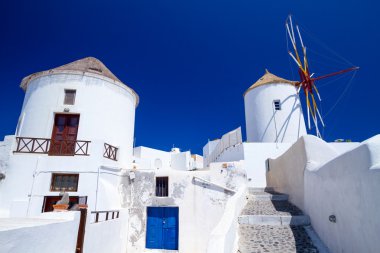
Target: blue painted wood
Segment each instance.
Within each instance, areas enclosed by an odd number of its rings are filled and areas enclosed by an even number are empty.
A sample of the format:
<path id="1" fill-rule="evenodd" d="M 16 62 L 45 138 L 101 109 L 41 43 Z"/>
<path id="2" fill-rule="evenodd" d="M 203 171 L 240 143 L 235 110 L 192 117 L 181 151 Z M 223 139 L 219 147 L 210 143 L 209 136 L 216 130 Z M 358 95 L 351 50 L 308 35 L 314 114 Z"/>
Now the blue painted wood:
<path id="1" fill-rule="evenodd" d="M 146 248 L 159 249 L 178 250 L 178 211 L 178 207 L 147 207 L 147 221 L 146 244 Z"/>
<path id="2" fill-rule="evenodd" d="M 163 208 L 151 207 L 147 207 L 147 222 L 146 243 L 146 248 L 157 249 L 162 249 L 163 247 L 163 220 L 164 212 Z"/>
<path id="3" fill-rule="evenodd" d="M 164 249 L 175 250 L 179 249 L 178 248 L 178 212 L 178 207 L 166 207 L 164 213 L 163 235 L 164 241 Z"/>

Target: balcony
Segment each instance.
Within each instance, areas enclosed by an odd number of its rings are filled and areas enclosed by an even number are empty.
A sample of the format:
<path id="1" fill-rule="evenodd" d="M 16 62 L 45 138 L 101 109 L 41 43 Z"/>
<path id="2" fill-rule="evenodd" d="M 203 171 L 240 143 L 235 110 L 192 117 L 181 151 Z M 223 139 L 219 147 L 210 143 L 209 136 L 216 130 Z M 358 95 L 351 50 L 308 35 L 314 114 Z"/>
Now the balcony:
<path id="1" fill-rule="evenodd" d="M 16 142 L 17 144 L 14 153 L 44 154 L 51 156 L 74 156 L 78 155 L 83 156 L 89 156 L 89 145 L 91 141 L 75 140 L 54 140 L 46 138 L 20 137 L 16 137 Z M 95 143 L 95 149 L 91 151 L 96 153 L 103 152 L 103 157 L 117 162 L 118 152 L 118 148 L 114 146 L 104 142 L 104 148 L 101 152 L 98 145 L 101 143 Z"/>
<path id="2" fill-rule="evenodd" d="M 26 153 L 43 154 L 47 154 L 53 156 L 69 156 L 80 155 L 89 156 L 88 148 L 90 141 L 76 140 L 75 141 L 71 140 L 53 140 L 45 138 L 20 137 L 19 137 L 16 137 L 16 141 L 17 145 L 14 153 Z"/>
<path id="3" fill-rule="evenodd" d="M 105 151 L 104 152 L 103 157 L 116 161 L 117 161 L 117 156 L 118 148 L 111 145 L 107 143 L 104 143 L 104 147 Z"/>

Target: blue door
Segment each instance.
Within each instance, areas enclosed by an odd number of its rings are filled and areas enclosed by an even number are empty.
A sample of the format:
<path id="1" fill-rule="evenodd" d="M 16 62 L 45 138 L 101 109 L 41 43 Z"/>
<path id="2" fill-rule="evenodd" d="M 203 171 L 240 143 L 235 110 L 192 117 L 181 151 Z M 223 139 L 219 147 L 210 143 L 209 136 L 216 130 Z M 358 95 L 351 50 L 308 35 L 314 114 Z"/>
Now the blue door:
<path id="1" fill-rule="evenodd" d="M 156 249 L 160 249 L 177 250 L 178 248 L 178 207 L 147 207 L 147 221 L 146 244 L 146 248 Z"/>

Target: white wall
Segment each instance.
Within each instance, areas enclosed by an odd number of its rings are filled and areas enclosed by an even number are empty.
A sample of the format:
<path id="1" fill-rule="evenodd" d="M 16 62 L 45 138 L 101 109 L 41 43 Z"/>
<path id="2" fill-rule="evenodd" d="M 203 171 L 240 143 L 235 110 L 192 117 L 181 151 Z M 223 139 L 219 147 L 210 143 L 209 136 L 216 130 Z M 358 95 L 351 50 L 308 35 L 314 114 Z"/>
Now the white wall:
<path id="1" fill-rule="evenodd" d="M 177 154 L 173 153 L 171 156 L 171 165 L 172 169 L 177 170 L 187 170 L 191 169 L 192 162 L 191 159 L 191 154 L 188 150 L 187 152 L 182 152 Z"/>
<path id="2" fill-rule="evenodd" d="M 282 83 L 278 83 L 276 84 L 268 84 L 257 87 L 247 92 L 244 97 L 246 126 L 247 142 L 294 142 L 300 137 L 306 134 L 306 129 L 300 101 L 296 89 L 293 85 Z M 273 100 L 277 99 L 281 100 L 281 110 L 275 111 Z"/>
<path id="3" fill-rule="evenodd" d="M 302 137 L 294 144 L 282 155 L 275 159 L 270 159 L 269 166 L 269 171 L 267 174 L 267 180 L 268 186 L 275 188 L 276 191 L 289 194 L 289 200 L 301 209 L 304 209 L 304 171 L 306 167 L 312 168 L 337 156 L 338 154 L 333 148 L 322 140 L 312 135 L 308 135 Z"/>
<path id="4" fill-rule="evenodd" d="M 238 218 L 240 215 L 247 202 L 247 187 L 244 185 L 242 185 L 235 195 L 228 200 L 225 209 L 224 213 L 219 223 L 213 230 L 210 236 L 207 249 L 207 253 L 216 253 L 214 252 L 227 253 L 238 252 L 238 241 L 239 237 L 238 235 L 239 229 Z"/>
<path id="5" fill-rule="evenodd" d="M 242 144 L 238 144 L 234 146 L 232 146 L 226 149 L 217 157 L 216 162 L 227 162 L 244 160 L 244 145 Z"/>
<path id="6" fill-rule="evenodd" d="M 357 142 L 330 142 L 332 143 L 328 143 L 330 147 L 332 147 L 337 153 L 342 154 L 359 146 L 361 144 Z"/>
<path id="7" fill-rule="evenodd" d="M 8 166 L 9 160 L 9 158 L 11 154 L 13 141 L 14 137 L 12 136 L 5 136 L 3 141 L 0 142 L 0 173 L 6 174 L 6 170 Z"/>
<path id="8" fill-rule="evenodd" d="M 213 152 L 213 151 L 218 144 L 221 140 L 219 139 L 215 139 L 217 140 L 208 141 L 206 145 L 203 148 L 203 156 L 206 157 Z"/>
<path id="9" fill-rule="evenodd" d="M 52 252 L 59 253 L 75 252 L 77 239 L 80 216 L 80 212 L 69 212 L 59 213 L 53 212 L 51 213 L 45 213 L 35 218 L 19 219 L 0 219 L 0 253 L 48 253 Z"/>
<path id="10" fill-rule="evenodd" d="M 128 210 L 122 209 L 119 214 L 119 218 L 111 220 L 94 223 L 92 215 L 89 212 L 88 216 L 85 234 L 84 247 L 84 253 L 103 253 L 107 252 L 112 253 L 126 253 L 128 234 Z"/>
<path id="11" fill-rule="evenodd" d="M 246 179 L 244 170 L 238 165 L 227 168 L 222 168 L 222 162 L 218 164 L 214 164 L 210 170 L 206 171 L 155 170 L 147 171 L 136 171 L 136 178 L 132 181 L 125 179 L 122 185 L 123 191 L 123 195 L 127 200 L 123 202 L 130 208 L 129 240 L 128 245 L 128 252 L 142 252 L 145 250 L 146 222 L 146 206 L 179 206 L 179 252 L 187 253 L 202 252 L 206 252 L 209 238 L 212 231 L 219 222 L 224 212 L 225 205 L 231 195 L 222 188 L 204 183 L 194 180 L 194 176 L 208 180 L 228 188 L 237 189 L 237 187 L 243 185 Z M 169 197 L 155 197 L 155 176 L 169 176 Z"/>
<path id="12" fill-rule="evenodd" d="M 261 188 L 267 186 L 266 178 L 267 162 L 267 158 L 275 158 L 284 153 L 291 145 L 291 143 L 243 143 L 244 157 L 243 166 L 247 172 L 248 184 L 249 187 L 257 187 Z"/>
<path id="13" fill-rule="evenodd" d="M 80 113 L 80 119 L 77 140 L 89 140 L 89 156 L 50 156 L 46 154 L 24 154 L 11 152 L 7 162 L 6 179 L 0 182 L 0 192 L 7 192 L 7 194 L 0 194 L 0 217 L 7 217 L 11 215 L 21 217 L 39 214 L 42 209 L 44 196 L 57 196 L 59 192 L 50 192 L 51 174 L 55 172 L 60 173 L 80 173 L 78 191 L 70 194 L 76 196 L 88 196 L 88 202 L 90 210 L 120 208 L 120 202 L 117 185 L 121 168 L 131 169 L 133 143 L 135 108 L 137 97 L 131 89 L 121 83 L 93 74 L 60 73 L 42 76 L 31 80 L 27 88 L 19 123 L 17 127 L 17 135 L 21 137 L 50 138 L 52 133 L 55 113 L 62 113 L 66 107 L 73 113 Z M 117 161 L 104 158 L 104 142 L 119 148 L 118 152 Z M 75 105 L 63 105 L 65 89 L 76 89 Z M 12 139 L 13 151 L 16 145 L 16 139 Z M 111 171 L 105 167 L 118 169 Z"/>
<path id="14" fill-rule="evenodd" d="M 104 142 L 100 141 L 94 141 L 89 148 L 90 156 L 53 156 L 34 154 L 19 154 L 15 153 L 10 156 L 6 179 L 0 182 L 0 192 L 7 192 L 7 194 L 0 194 L 0 217 L 17 217 L 34 216 L 40 214 L 42 210 L 44 196 L 58 196 L 60 192 L 51 192 L 50 189 L 52 173 L 79 173 L 78 192 L 68 192 L 72 196 L 88 196 L 87 201 L 90 210 L 103 210 L 116 209 L 120 208 L 120 195 L 117 186 L 120 180 L 121 172 L 118 162 L 107 159 L 103 157 Z"/>
<path id="15" fill-rule="evenodd" d="M 297 142 L 290 150 L 277 160 L 270 162 L 270 170 L 268 174 L 268 186 L 273 187 L 291 195 L 291 201 L 297 203 L 303 202 L 302 210 L 310 216 L 313 228 L 331 252 L 378 252 L 380 245 L 378 238 L 380 231 L 380 221 L 377 217 L 380 204 L 380 198 L 378 197 L 380 176 L 380 135 L 377 135 L 345 153 L 340 154 L 331 147 L 335 145 L 330 145 L 315 137 L 307 136 Z M 303 151 L 306 155 L 306 159 L 301 162 L 290 162 L 295 159 L 295 154 L 302 154 Z M 294 194 L 295 191 L 302 191 L 298 185 L 303 185 L 303 201 L 300 194 Z M 335 215 L 337 222 L 333 223 L 329 221 L 329 215 Z"/>
<path id="16" fill-rule="evenodd" d="M 51 136 L 55 113 L 63 113 L 65 108 L 69 108 L 71 113 L 80 113 L 80 119 L 77 139 L 94 141 L 100 139 L 120 149 L 118 160 L 123 166 L 129 166 L 131 161 L 133 144 L 135 111 L 135 106 L 137 98 L 128 87 L 121 85 L 117 85 L 106 78 L 86 75 L 68 74 L 54 74 L 36 78 L 29 83 L 26 93 L 21 114 L 23 118 L 18 136 L 25 137 L 31 137 L 50 138 Z M 64 105 L 64 89 L 76 89 L 75 105 Z"/>
<path id="17" fill-rule="evenodd" d="M 134 156 L 150 162 L 150 168 L 153 169 L 170 169 L 171 165 L 171 152 L 168 152 L 151 148 L 141 146 L 139 147 L 134 148 Z M 161 165 L 162 166 L 158 166 L 156 165 Z"/>

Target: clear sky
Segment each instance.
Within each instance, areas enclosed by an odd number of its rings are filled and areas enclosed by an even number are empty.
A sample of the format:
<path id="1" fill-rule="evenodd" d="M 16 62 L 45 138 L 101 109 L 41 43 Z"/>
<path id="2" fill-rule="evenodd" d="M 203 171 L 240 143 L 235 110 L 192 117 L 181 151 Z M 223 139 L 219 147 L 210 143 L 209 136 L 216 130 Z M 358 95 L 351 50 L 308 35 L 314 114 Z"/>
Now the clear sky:
<path id="1" fill-rule="evenodd" d="M 288 14 L 292 13 L 297 21 L 303 28 L 305 42 L 310 50 L 310 60 L 317 76 L 349 66 L 336 53 L 361 68 L 350 83 L 352 74 L 333 82 L 319 82 L 320 90 L 323 100 L 322 107 L 326 123 L 324 139 L 328 141 L 343 138 L 361 141 L 380 132 L 378 64 L 380 39 L 379 1 L 359 0 L 333 1 L 329 0 L 308 1 L 220 0 L 174 0 L 72 1 L 24 1 L 14 0 L 0 2 L 0 63 L 1 85 L 0 110 L 1 116 L 0 137 L 14 133 L 21 108 L 24 94 L 19 85 L 23 77 L 35 72 L 59 66 L 84 57 L 91 56 L 98 58 L 117 76 L 137 92 L 141 100 L 136 112 L 135 136 L 136 144 L 161 149 L 168 150 L 174 145 L 184 150 L 201 153 L 201 149 L 208 139 L 214 139 L 239 126 L 243 127 L 245 137 L 245 127 L 243 93 L 254 82 L 263 75 L 266 67 L 277 76 L 297 80 L 294 64 L 289 61 L 284 23 Z"/>

